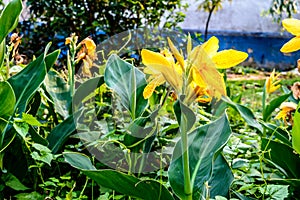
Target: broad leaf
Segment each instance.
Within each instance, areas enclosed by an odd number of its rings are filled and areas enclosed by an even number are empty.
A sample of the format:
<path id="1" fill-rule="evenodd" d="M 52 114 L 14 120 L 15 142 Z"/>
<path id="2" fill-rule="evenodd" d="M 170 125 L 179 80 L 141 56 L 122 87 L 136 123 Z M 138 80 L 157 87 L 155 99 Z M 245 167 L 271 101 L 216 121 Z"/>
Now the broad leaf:
<path id="1" fill-rule="evenodd" d="M 264 157 L 271 161 L 271 165 L 273 162 L 277 168 L 287 176 L 288 179 L 294 178 L 295 179 L 299 179 L 300 177 L 300 170 L 299 172 L 300 160 L 299 155 L 295 154 L 293 148 L 285 144 L 265 138 L 263 138 L 262 141 L 262 151 L 266 151 L 270 150 L 270 152 L 265 152 Z"/>
<path id="2" fill-rule="evenodd" d="M 11 77 L 8 81 L 11 85 L 15 93 L 15 94 L 17 101 L 15 109 L 18 113 L 20 113 L 24 112 L 27 104 L 31 96 L 35 93 L 42 83 L 43 82 L 47 72 L 52 66 L 55 62 L 59 54 L 59 51 L 56 51 L 46 56 L 45 56 L 47 52 L 48 46 L 45 51 L 45 53 L 40 56 L 20 72 L 14 76 Z"/>
<path id="3" fill-rule="evenodd" d="M 45 198 L 39 193 L 35 191 L 34 192 L 28 193 L 20 193 L 14 196 L 16 198 L 19 200 L 33 200 L 31 199 L 38 200 L 44 200 Z"/>
<path id="4" fill-rule="evenodd" d="M 46 163 L 50 166 L 51 166 L 51 162 L 54 158 L 53 154 L 52 154 L 50 149 L 43 145 L 36 143 L 35 142 L 32 146 L 36 151 L 31 152 L 31 154 L 30 154 L 33 159 L 39 161 Z"/>
<path id="5" fill-rule="evenodd" d="M 12 115 L 13 113 L 16 101 L 15 95 L 13 90 L 9 83 L 7 82 L 0 82 L 0 97 L 1 101 L 0 108 L 0 117 L 8 117 Z"/>
<path id="6" fill-rule="evenodd" d="M 6 175 L 6 173 L 1 175 L 1 179 L 5 182 L 5 185 L 13 189 L 13 190 L 20 191 L 24 191 L 29 189 L 31 189 L 27 187 L 20 182 L 13 174 L 7 173 Z"/>
<path id="7" fill-rule="evenodd" d="M 214 196 L 220 195 L 224 196 L 229 197 L 229 190 L 233 180 L 234 180 L 233 174 L 230 167 L 229 166 L 223 155 L 220 154 L 216 159 L 214 162 L 213 167 L 213 172 L 212 176 L 209 181 L 208 185 L 213 187 L 209 190 L 211 197 L 216 197 Z"/>
<path id="8" fill-rule="evenodd" d="M 142 115 L 149 101 L 143 98 L 143 91 L 147 83 L 146 82 L 145 75 L 139 70 L 129 63 L 124 61 L 116 55 L 114 54 L 109 57 L 107 62 L 104 76 L 105 82 L 110 88 L 112 88 L 121 99 L 122 105 L 130 112 L 133 119 L 134 119 Z"/>
<path id="9" fill-rule="evenodd" d="M 182 123 L 185 123 L 187 131 L 191 130 L 196 120 L 196 117 L 193 111 L 188 107 L 181 102 L 183 101 L 176 101 L 174 105 L 175 106 L 173 106 L 177 121 L 178 121 L 179 125 Z"/>
<path id="10" fill-rule="evenodd" d="M 5 38 L 17 25 L 19 18 L 19 16 L 22 10 L 22 4 L 21 0 L 11 0 L 1 13 L 0 20 L 0 28 L 1 26 L 0 33 L 0 43 L 2 43 L 2 42 Z"/>
<path id="11" fill-rule="evenodd" d="M 54 71 L 49 71 L 45 79 L 44 83 L 47 91 L 50 95 L 53 101 L 56 112 L 60 114 L 63 118 L 67 118 L 69 115 L 71 110 L 70 105 L 71 107 L 71 97 L 69 87 L 65 80 L 64 80 Z"/>
<path id="12" fill-rule="evenodd" d="M 51 149 L 52 153 L 54 154 L 58 152 L 69 137 L 76 129 L 75 123 L 74 121 L 76 113 L 73 113 L 75 114 L 69 116 L 69 117 L 52 129 L 47 138 L 47 140 L 49 143 L 48 148 Z"/>
<path id="13" fill-rule="evenodd" d="M 269 105 L 267 105 L 263 113 L 263 121 L 267 121 L 271 115 L 273 111 L 281 105 L 281 103 L 282 103 L 290 96 L 290 92 L 289 94 L 286 94 L 278 97 L 272 100 Z"/>
<path id="14" fill-rule="evenodd" d="M 294 149 L 295 149 L 298 154 L 300 154 L 300 104 L 299 104 L 297 109 L 294 115 L 294 121 L 292 131 L 292 145 Z"/>
<path id="15" fill-rule="evenodd" d="M 233 108 L 237 111 L 238 111 L 241 116 L 242 116 L 249 126 L 250 126 L 258 130 L 262 133 L 263 132 L 263 128 L 262 125 L 257 122 L 254 115 L 250 109 L 242 105 L 236 103 L 232 101 L 227 97 L 223 97 L 222 100 L 226 102 L 229 106 Z"/>
<path id="16" fill-rule="evenodd" d="M 225 184 L 222 179 L 218 180 L 216 179 L 212 179 L 212 177 L 218 177 L 219 172 L 215 172 L 215 176 L 212 176 L 214 163 L 215 158 L 219 155 L 219 153 L 227 142 L 231 134 L 231 130 L 229 124 L 226 114 L 223 114 L 219 119 L 206 125 L 200 127 L 196 129 L 188 135 L 190 172 L 191 176 L 191 181 L 193 188 L 193 194 L 194 198 L 198 198 L 204 192 L 203 188 L 205 183 L 210 181 L 212 190 L 217 191 L 214 195 L 225 195 L 229 194 L 227 190 L 226 193 L 222 194 L 223 190 L 218 190 L 214 187 L 219 187 L 220 184 L 224 184 L 229 188 L 228 182 Z M 183 177 L 182 154 L 181 145 L 181 141 L 179 140 L 176 145 L 174 151 L 171 164 L 170 165 L 168 173 L 169 173 L 169 180 L 172 188 L 177 195 L 181 198 L 185 198 Z M 229 164 L 225 163 L 219 165 L 215 167 L 220 168 L 226 169 Z M 221 192 L 218 194 L 216 193 Z"/>
<path id="17" fill-rule="evenodd" d="M 80 153 L 70 152 L 64 152 L 63 154 L 65 161 L 71 165 L 72 166 L 79 169 L 86 170 L 96 170 L 88 156 L 85 155 Z"/>
<path id="18" fill-rule="evenodd" d="M 82 173 L 89 177 L 95 181 L 101 186 L 114 190 L 118 192 L 129 196 L 147 200 L 151 200 L 155 199 L 160 200 L 174 200 L 174 199 L 168 190 L 162 185 L 158 182 L 153 180 L 142 180 L 130 175 L 120 172 L 113 170 L 107 169 L 109 170 L 96 170 L 87 156 L 82 155 L 84 154 L 73 153 L 69 152 L 70 153 L 64 153 L 65 161 L 74 167 L 82 171 Z"/>

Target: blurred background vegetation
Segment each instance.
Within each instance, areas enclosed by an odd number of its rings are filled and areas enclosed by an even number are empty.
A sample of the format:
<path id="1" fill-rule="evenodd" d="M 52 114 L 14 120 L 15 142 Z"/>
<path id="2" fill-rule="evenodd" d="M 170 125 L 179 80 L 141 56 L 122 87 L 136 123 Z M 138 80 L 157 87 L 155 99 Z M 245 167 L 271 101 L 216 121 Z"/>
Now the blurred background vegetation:
<path id="1" fill-rule="evenodd" d="M 72 33 L 76 33 L 80 38 L 91 36 L 96 43 L 99 43 L 108 37 L 127 30 L 142 27 L 160 27 L 174 29 L 180 29 L 179 24 L 184 21 L 185 17 L 184 11 L 189 5 L 189 1 L 179 0 L 144 0 L 140 1 L 134 0 L 83 0 L 27 0 L 22 2 L 27 5 L 26 11 L 27 15 L 19 24 L 16 31 L 22 34 L 22 43 L 20 46 L 20 52 L 28 56 L 29 61 L 32 55 L 38 55 L 43 52 L 41 47 L 45 47 L 50 40 L 54 44 L 52 47 L 66 48 L 63 41 Z M 297 13 L 298 1 L 294 0 L 272 0 L 269 10 L 266 10 L 265 14 L 270 15 L 279 23 L 282 18 L 292 16 L 292 14 Z M 208 12 L 205 34 L 204 35 L 204 41 L 207 36 L 209 22 L 212 14 L 216 12 L 222 8 L 222 4 L 226 1 L 235 2 L 231 0 L 196 0 L 197 6 L 200 12 Z M 3 6 L 4 0 L 0 0 L 0 10 Z"/>

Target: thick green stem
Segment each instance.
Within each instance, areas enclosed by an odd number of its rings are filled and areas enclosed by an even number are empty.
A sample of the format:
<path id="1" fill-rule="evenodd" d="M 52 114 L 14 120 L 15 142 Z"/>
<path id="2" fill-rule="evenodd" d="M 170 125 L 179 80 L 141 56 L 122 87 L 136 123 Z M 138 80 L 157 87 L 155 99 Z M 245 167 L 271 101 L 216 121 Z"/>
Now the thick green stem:
<path id="1" fill-rule="evenodd" d="M 181 137 L 182 157 L 183 170 L 184 180 L 184 190 L 186 197 L 185 199 L 188 200 L 192 200 L 192 189 L 190 177 L 189 161 L 188 146 L 188 142 L 187 127 L 186 128 L 187 123 L 182 114 L 181 119 L 180 127 Z"/>

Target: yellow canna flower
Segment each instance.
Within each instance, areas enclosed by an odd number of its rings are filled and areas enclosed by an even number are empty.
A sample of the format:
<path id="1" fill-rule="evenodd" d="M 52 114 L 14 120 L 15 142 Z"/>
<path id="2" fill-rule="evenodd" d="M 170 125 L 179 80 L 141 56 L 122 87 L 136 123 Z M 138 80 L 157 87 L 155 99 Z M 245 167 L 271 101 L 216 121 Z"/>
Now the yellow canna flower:
<path id="1" fill-rule="evenodd" d="M 149 83 L 144 90 L 143 94 L 144 98 L 149 98 L 152 94 L 155 88 L 156 87 L 162 84 L 166 81 L 177 91 L 181 91 L 182 83 L 183 85 L 182 75 L 182 71 L 180 67 L 175 63 L 174 58 L 173 58 L 171 53 L 166 49 L 160 53 L 155 52 L 144 49 L 141 52 L 142 60 L 143 64 L 147 66 L 146 67 L 144 71 L 146 74 L 150 74 Z"/>
<path id="2" fill-rule="evenodd" d="M 169 46 L 172 53 L 166 49 L 160 53 L 158 53 L 143 49 L 141 53 L 143 64 L 146 66 L 144 72 L 150 75 L 149 79 L 149 83 L 144 90 L 144 98 L 149 98 L 157 86 L 167 82 L 173 87 L 178 95 L 185 95 L 185 102 L 188 104 L 195 100 L 202 102 L 210 102 L 212 97 L 220 99 L 222 95 L 226 95 L 225 83 L 222 75 L 218 72 L 217 68 L 223 69 L 226 68 L 231 67 L 245 60 L 249 56 L 245 53 L 233 50 L 229 50 L 220 52 L 216 52 L 219 48 L 218 44 L 218 40 L 215 36 L 207 42 L 192 49 L 191 37 L 189 35 L 187 43 L 187 58 L 185 61 L 184 57 L 175 46 L 169 38 L 168 39 Z M 175 64 L 175 58 L 177 62 Z"/>
<path id="3" fill-rule="evenodd" d="M 66 38 L 65 41 L 65 45 L 67 45 L 73 43 L 75 46 L 77 44 L 78 40 L 78 36 L 75 35 L 75 33 L 72 33 L 71 36 Z"/>
<path id="4" fill-rule="evenodd" d="M 97 59 L 96 49 L 96 45 L 93 40 L 88 37 L 87 37 L 79 43 L 78 47 L 81 47 L 78 53 L 77 54 L 76 60 L 75 62 L 77 63 L 82 60 L 83 62 L 83 66 L 82 70 L 83 74 L 87 76 L 91 76 L 91 72 L 90 69 L 93 65 L 93 61 Z M 67 40 L 66 41 L 67 43 Z"/>
<path id="5" fill-rule="evenodd" d="M 274 92 L 281 87 L 279 78 L 280 74 L 279 72 L 276 76 L 275 74 L 275 70 L 273 70 L 273 71 L 269 77 L 267 78 L 265 83 L 266 91 L 269 95 L 270 94 Z"/>
<path id="6" fill-rule="evenodd" d="M 276 115 L 275 119 L 283 119 L 285 123 L 289 122 L 292 123 L 292 112 L 296 110 L 297 108 L 297 104 L 296 104 L 292 102 L 283 102 L 280 106 L 280 112 Z"/>
<path id="7" fill-rule="evenodd" d="M 284 44 L 280 50 L 280 51 L 284 53 L 288 53 L 296 51 L 300 49 L 300 20 L 291 18 L 288 19 L 284 19 L 282 22 L 284 28 L 293 35 L 296 36 L 290 40 L 285 44 Z"/>
<path id="8" fill-rule="evenodd" d="M 225 50 L 218 52 L 217 52 L 219 48 L 219 40 L 214 36 L 208 40 L 208 41 L 203 44 L 203 47 L 205 51 L 209 56 L 212 60 L 214 64 L 215 64 L 217 69 L 226 69 L 237 65 L 244 61 L 245 61 L 248 56 L 248 54 L 244 52 L 239 51 L 232 49 Z"/>

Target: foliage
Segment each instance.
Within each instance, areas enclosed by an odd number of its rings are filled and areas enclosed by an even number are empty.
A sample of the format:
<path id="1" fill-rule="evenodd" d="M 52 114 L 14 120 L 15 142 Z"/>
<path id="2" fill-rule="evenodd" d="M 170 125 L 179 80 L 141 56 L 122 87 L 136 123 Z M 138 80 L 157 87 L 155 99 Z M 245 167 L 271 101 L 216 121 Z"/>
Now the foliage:
<path id="1" fill-rule="evenodd" d="M 0 73 L 0 97 L 2 101 L 0 108 L 0 199 L 134 199 L 234 199 L 294 199 L 299 196 L 300 176 L 298 168 L 300 164 L 299 149 L 299 107 L 300 91 L 293 79 L 287 80 L 289 85 L 293 84 L 291 91 L 286 87 L 281 75 L 273 71 L 265 81 L 255 82 L 231 82 L 224 79 L 227 68 L 233 67 L 247 58 L 247 54 L 232 49 L 219 51 L 219 40 L 215 37 L 193 48 L 190 35 L 186 37 L 186 52 L 180 51 L 169 37 L 163 43 L 170 45 L 159 52 L 143 48 L 141 55 L 144 67 L 136 67 L 132 60 L 123 59 L 117 55 L 120 51 L 107 52 L 104 71 L 93 73 L 96 50 L 96 45 L 92 39 L 86 38 L 79 42 L 78 37 L 74 34 L 66 38 L 68 71 L 64 72 L 55 71 L 53 67 L 59 56 L 60 50 L 50 51 L 50 44 L 46 45 L 41 54 L 27 64 L 17 63 L 18 47 L 21 38 L 16 34 L 11 34 L 9 44 L 2 46 Z M 12 0 L 0 15 L 0 36 L 2 45 L 15 25 L 22 8 L 21 0 Z M 82 62 L 84 67 L 76 73 L 76 67 Z M 294 25 L 299 22 L 293 20 Z"/>
<path id="2" fill-rule="evenodd" d="M 22 52 L 29 55 L 39 51 L 40 45 L 45 45 L 46 41 L 52 40 L 54 44 L 62 44 L 65 38 L 74 33 L 81 38 L 91 36 L 97 43 L 111 36 L 121 32 L 146 26 L 151 27 L 161 25 L 166 28 L 177 27 L 177 24 L 183 21 L 184 15 L 182 11 L 186 6 L 181 0 L 176 0 L 166 1 L 162 0 L 140 1 L 133 0 L 117 1 L 100 0 L 94 1 L 83 1 L 79 0 L 63 1 L 49 0 L 51 1 L 42 1 L 28 0 L 26 3 L 30 10 L 30 18 L 19 25 L 19 32 L 23 33 L 24 41 L 28 44 L 26 48 L 22 47 Z M 30 46 L 29 50 L 26 49 Z M 66 27 L 64 29 L 60 27 Z"/>
<path id="3" fill-rule="evenodd" d="M 286 1 L 278 0 L 272 0 L 271 5 L 268 11 L 267 12 L 274 18 L 272 19 L 278 23 L 284 18 L 287 17 L 289 18 L 293 16 L 292 15 L 297 13 L 298 11 L 297 6 L 298 8 L 298 1 L 296 0 L 284 0 Z"/>

